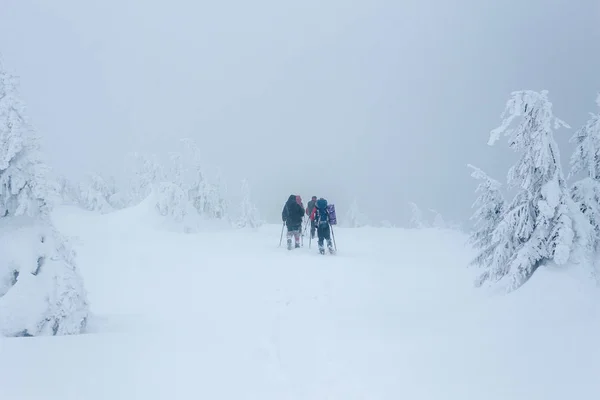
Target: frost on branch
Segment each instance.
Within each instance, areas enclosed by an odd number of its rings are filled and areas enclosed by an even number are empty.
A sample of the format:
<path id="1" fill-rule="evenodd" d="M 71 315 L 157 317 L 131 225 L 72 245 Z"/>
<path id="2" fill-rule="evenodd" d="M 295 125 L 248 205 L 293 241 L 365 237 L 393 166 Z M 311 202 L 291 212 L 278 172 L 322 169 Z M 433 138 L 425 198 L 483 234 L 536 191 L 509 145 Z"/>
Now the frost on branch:
<path id="1" fill-rule="evenodd" d="M 494 144 L 502 134 L 508 137 L 509 146 L 515 151 L 521 154 L 519 161 L 508 171 L 508 187 L 517 189 L 517 193 L 512 201 L 504 205 L 502 213 L 498 221 L 489 222 L 486 228 L 486 238 L 479 237 L 479 244 L 493 246 L 481 259 L 479 264 L 486 269 L 477 283 L 505 281 L 508 290 L 516 289 L 528 280 L 538 267 L 550 261 L 560 265 L 567 263 L 577 239 L 585 240 L 585 235 L 576 235 L 577 231 L 572 216 L 577 210 L 568 192 L 561 167 L 558 147 L 553 137 L 553 129 L 569 126 L 552 114 L 552 106 L 547 97 L 547 92 L 519 91 L 513 93 L 506 105 L 501 126 L 491 132 L 489 144 Z M 489 212 L 483 208 L 482 212 Z"/>
<path id="2" fill-rule="evenodd" d="M 65 239 L 53 228 L 49 218 L 50 206 L 48 202 L 50 187 L 48 180 L 48 169 L 41 160 L 38 139 L 25 117 L 25 109 L 18 96 L 17 81 L 0 67 L 0 334 L 6 336 L 26 336 L 76 334 L 82 332 L 87 324 L 88 305 L 82 279 L 77 270 L 73 254 L 69 249 Z"/>

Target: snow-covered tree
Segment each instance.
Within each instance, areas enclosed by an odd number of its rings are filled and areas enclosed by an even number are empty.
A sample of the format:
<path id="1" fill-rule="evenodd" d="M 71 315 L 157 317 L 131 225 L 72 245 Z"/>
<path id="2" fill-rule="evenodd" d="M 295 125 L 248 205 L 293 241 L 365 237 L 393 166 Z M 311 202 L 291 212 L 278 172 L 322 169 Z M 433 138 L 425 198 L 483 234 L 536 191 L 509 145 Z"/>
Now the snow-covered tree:
<path id="1" fill-rule="evenodd" d="M 445 229 L 448 227 L 442 215 L 437 210 L 433 209 L 429 209 L 429 211 L 433 213 L 434 215 L 432 226 L 439 229 Z"/>
<path id="2" fill-rule="evenodd" d="M 0 334 L 7 336 L 27 336 L 73 334 L 80 333 L 85 328 L 88 315 L 88 302 L 82 279 L 77 270 L 73 254 L 64 238 L 52 226 L 49 216 L 51 206 L 48 201 L 50 189 L 48 180 L 49 172 L 41 157 L 38 137 L 26 118 L 24 105 L 19 98 L 17 80 L 3 69 L 0 63 Z"/>
<path id="3" fill-rule="evenodd" d="M 345 217 L 345 221 L 344 225 L 348 227 L 354 228 L 358 228 L 363 227 L 368 225 L 369 223 L 367 216 L 360 211 L 357 200 L 355 198 L 349 208 L 347 212 Z"/>
<path id="4" fill-rule="evenodd" d="M 164 170 L 156 160 L 147 156 L 137 153 L 130 154 L 132 164 L 133 176 L 130 183 L 131 189 L 131 194 L 129 197 L 132 204 L 137 204 L 147 197 L 152 191 L 153 185 L 163 181 L 165 176 Z"/>
<path id="5" fill-rule="evenodd" d="M 79 197 L 80 191 L 76 185 L 66 177 L 62 175 L 57 177 L 55 184 L 56 184 L 56 191 L 60 199 L 63 204 L 76 205 L 79 201 Z"/>
<path id="6" fill-rule="evenodd" d="M 576 143 L 576 148 L 571 158 L 571 169 L 569 178 L 581 173 L 585 174 L 583 178 L 574 183 L 571 189 L 571 196 L 593 228 L 595 233 L 594 248 L 597 250 L 600 238 L 600 114 L 590 113 L 590 118 L 584 126 L 575 133 L 570 142 Z M 600 107 L 600 95 L 597 95 L 596 104 Z"/>
<path id="7" fill-rule="evenodd" d="M 394 228 L 394 225 L 388 220 L 382 220 L 380 224 L 382 228 Z"/>
<path id="8" fill-rule="evenodd" d="M 569 259 L 578 235 L 572 217 L 573 211 L 577 212 L 576 207 L 569 194 L 561 167 L 558 147 L 553 137 L 553 130 L 569 126 L 553 115 L 552 106 L 545 90 L 541 92 L 529 91 L 521 91 L 513 92 L 505 107 L 502 125 L 491 132 L 488 144 L 493 145 L 502 134 L 508 136 L 510 148 L 522 154 L 519 160 L 510 170 L 508 176 L 508 184 L 510 188 L 516 188 L 518 192 L 512 201 L 507 203 L 499 221 L 491 233 L 491 242 L 494 247 L 492 255 L 482 258 L 482 262 L 492 262 L 482 265 L 486 269 L 477 283 L 507 281 L 507 290 L 515 290 L 528 280 L 538 267 L 550 261 L 563 266 Z M 517 120 L 515 128 L 510 126 Z"/>
<path id="9" fill-rule="evenodd" d="M 479 249 L 479 253 L 471 263 L 471 265 L 479 265 L 488 266 L 493 264 L 493 258 L 498 242 L 494 240 L 493 233 L 498 226 L 504 213 L 505 205 L 504 199 L 500 190 L 501 186 L 500 182 L 493 179 L 480 169 L 471 165 L 467 165 L 474 171 L 470 175 L 480 182 L 475 192 L 479 194 L 473 205 L 476 210 L 470 219 L 474 221 L 474 229 L 469 239 L 471 244 L 477 249 Z M 488 277 L 489 271 L 486 270 L 483 274 L 484 280 Z"/>
<path id="10" fill-rule="evenodd" d="M 170 217 L 176 222 L 182 222 L 184 219 L 187 213 L 188 198 L 184 190 L 180 186 L 172 182 L 162 182 L 156 185 L 156 208 L 160 215 Z"/>
<path id="11" fill-rule="evenodd" d="M 250 188 L 248 182 L 244 179 L 242 182 L 242 199 L 240 217 L 237 224 L 239 228 L 249 227 L 250 228 L 256 228 L 262 225 L 262 221 L 261 221 L 257 210 L 251 199 L 251 193 Z"/>
<path id="12" fill-rule="evenodd" d="M 421 210 L 416 203 L 412 202 L 409 202 L 409 203 L 411 210 L 411 218 L 410 222 L 411 226 L 413 226 L 420 229 L 428 227 L 429 225 L 425 220 L 423 216 L 423 214 Z"/>
<path id="13" fill-rule="evenodd" d="M 107 179 L 96 173 L 87 174 L 86 180 L 80 184 L 79 202 L 81 206 L 90 211 L 98 211 L 102 213 L 107 213 L 113 211 L 113 206 L 111 203 L 111 199 L 116 193 L 116 189 L 114 179 L 111 178 Z"/>

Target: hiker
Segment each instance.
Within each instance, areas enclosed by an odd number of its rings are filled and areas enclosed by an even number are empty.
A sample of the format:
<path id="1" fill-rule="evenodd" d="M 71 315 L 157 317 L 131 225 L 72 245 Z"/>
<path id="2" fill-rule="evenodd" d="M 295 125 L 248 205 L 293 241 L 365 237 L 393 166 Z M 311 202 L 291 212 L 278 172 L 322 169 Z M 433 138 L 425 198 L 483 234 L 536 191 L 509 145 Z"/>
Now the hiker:
<path id="1" fill-rule="evenodd" d="M 282 211 L 282 219 L 285 223 L 287 227 L 287 244 L 288 250 L 292 250 L 292 235 L 295 239 L 295 248 L 300 248 L 300 236 L 302 221 L 305 211 L 301 203 L 296 195 L 290 195 Z"/>
<path id="2" fill-rule="evenodd" d="M 315 208 L 315 204 L 317 200 L 317 196 L 312 196 L 311 200 L 307 203 L 306 213 L 310 220 L 311 226 L 310 232 L 311 238 L 312 239 L 316 238 L 315 237 L 315 223 L 313 215 Z"/>
<path id="3" fill-rule="evenodd" d="M 315 223 L 317 232 L 319 252 L 325 255 L 324 240 L 326 240 L 328 249 L 330 253 L 334 253 L 331 237 L 330 217 L 327 200 L 321 197 L 316 202 L 314 211 L 311 216 Z"/>

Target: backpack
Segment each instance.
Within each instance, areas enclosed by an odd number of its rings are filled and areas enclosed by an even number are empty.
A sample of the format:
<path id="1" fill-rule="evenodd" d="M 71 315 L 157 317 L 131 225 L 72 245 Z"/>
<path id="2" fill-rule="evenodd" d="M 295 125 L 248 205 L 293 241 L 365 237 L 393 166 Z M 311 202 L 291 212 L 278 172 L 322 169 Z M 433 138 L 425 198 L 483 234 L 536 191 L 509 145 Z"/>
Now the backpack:
<path id="1" fill-rule="evenodd" d="M 336 225 L 337 223 L 336 213 L 334 204 L 328 204 L 327 207 L 327 211 L 329 215 L 329 223 L 332 225 Z"/>
<path id="2" fill-rule="evenodd" d="M 316 224 L 321 227 L 325 226 L 329 224 L 328 204 L 326 200 L 322 198 L 320 198 L 320 199 L 316 201 L 315 206 L 317 210 L 316 217 Z"/>

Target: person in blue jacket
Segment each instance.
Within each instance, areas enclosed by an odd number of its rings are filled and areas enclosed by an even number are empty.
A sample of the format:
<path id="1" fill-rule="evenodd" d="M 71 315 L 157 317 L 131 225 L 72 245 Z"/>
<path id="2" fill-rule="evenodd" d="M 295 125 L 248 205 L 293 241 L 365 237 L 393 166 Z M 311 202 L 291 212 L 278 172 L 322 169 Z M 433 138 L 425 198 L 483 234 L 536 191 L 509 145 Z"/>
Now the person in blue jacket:
<path id="1" fill-rule="evenodd" d="M 329 213 L 327 209 L 328 204 L 326 199 L 320 197 L 315 204 L 315 214 L 314 219 L 317 231 L 319 252 L 322 254 L 325 254 L 324 243 L 325 239 L 327 242 L 327 246 L 330 253 L 334 253 L 331 237 L 330 218 Z"/>

